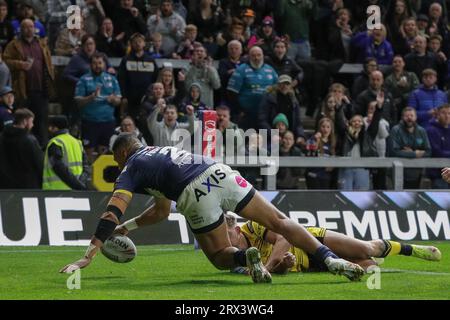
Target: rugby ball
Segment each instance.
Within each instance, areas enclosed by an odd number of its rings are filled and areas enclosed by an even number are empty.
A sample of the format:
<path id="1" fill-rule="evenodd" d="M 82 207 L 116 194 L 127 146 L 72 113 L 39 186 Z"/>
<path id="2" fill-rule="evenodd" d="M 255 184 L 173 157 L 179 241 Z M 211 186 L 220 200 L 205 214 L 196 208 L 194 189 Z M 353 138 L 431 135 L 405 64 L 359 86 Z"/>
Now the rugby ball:
<path id="1" fill-rule="evenodd" d="M 135 258 L 137 254 L 137 250 L 134 244 L 131 239 L 126 236 L 117 234 L 118 235 L 113 235 L 106 240 L 101 248 L 101 251 L 104 256 L 110 260 L 119 263 L 126 263 L 131 261 Z"/>

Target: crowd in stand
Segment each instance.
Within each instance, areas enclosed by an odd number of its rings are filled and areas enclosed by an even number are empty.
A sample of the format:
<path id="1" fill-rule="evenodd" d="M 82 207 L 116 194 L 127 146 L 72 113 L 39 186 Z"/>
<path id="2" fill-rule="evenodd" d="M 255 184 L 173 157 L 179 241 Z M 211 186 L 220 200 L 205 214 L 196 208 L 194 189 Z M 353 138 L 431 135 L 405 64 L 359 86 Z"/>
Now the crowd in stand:
<path id="1" fill-rule="evenodd" d="M 68 121 L 65 129 L 82 140 L 88 161 L 92 163 L 98 155 L 108 153 L 114 140 L 121 131 L 134 132 L 145 145 L 176 145 L 173 136 L 176 129 L 183 128 L 192 133 L 202 110 L 217 110 L 217 128 L 222 132 L 229 128 L 235 132 L 235 148 L 247 154 L 254 151 L 270 153 L 270 144 L 264 147 L 261 136 L 254 134 L 245 140 L 238 129 L 279 129 L 279 135 L 270 142 L 280 144 L 280 156 L 333 157 L 399 157 L 403 158 L 450 157 L 450 106 L 447 99 L 450 86 L 450 45 L 448 0 L 132 0 L 0 0 L 0 176 L 11 176 L 11 162 L 18 169 L 21 161 L 30 161 L 29 152 L 34 152 L 33 161 L 44 161 L 44 154 L 39 155 L 53 135 L 49 130 L 49 102 L 59 102 Z M 277 188 L 295 189 L 304 175 L 308 189 L 333 189 L 352 190 L 387 189 L 389 172 L 385 169 L 345 168 L 311 168 L 304 170 L 284 168 L 278 172 Z M 377 4 L 381 9 L 381 27 L 368 31 L 366 7 Z M 424 173 L 422 169 L 406 169 L 405 188 L 419 188 Z M 435 169 L 424 172 L 435 188 L 449 188 Z M 157 59 L 189 60 L 188 68 L 176 68 L 169 62 L 158 68 Z M 345 63 L 359 63 L 363 66 L 361 74 L 346 73 L 340 69 Z M 69 25 L 67 7 L 77 5 L 82 19 Z M 65 56 L 70 59 L 67 65 L 56 73 L 51 56 Z M 244 176 L 259 187 L 260 177 L 257 170 L 245 169 Z M 28 164 L 28 181 L 33 173 L 42 179 L 42 164 Z M 33 148 L 12 149 L 22 138 Z M 14 188 L 40 187 L 39 178 L 32 186 L 15 182 Z M 313 132 L 303 129 L 307 121 L 316 123 Z M 110 58 L 121 58 L 120 65 L 113 65 Z"/>

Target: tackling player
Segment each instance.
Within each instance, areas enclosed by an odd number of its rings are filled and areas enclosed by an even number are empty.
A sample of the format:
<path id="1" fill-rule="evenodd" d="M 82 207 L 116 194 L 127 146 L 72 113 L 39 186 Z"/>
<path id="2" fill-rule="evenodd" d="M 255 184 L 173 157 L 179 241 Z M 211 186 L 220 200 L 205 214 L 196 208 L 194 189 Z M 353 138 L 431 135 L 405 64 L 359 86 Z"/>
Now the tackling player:
<path id="1" fill-rule="evenodd" d="M 237 224 L 236 217 L 227 213 L 225 216 L 228 229 L 228 234 L 232 245 L 244 251 L 247 247 L 255 247 L 259 249 L 261 254 L 261 259 L 268 271 L 274 273 L 285 273 L 289 271 L 303 272 L 306 271 L 325 271 L 326 267 L 319 261 L 304 251 L 291 245 L 284 237 L 271 231 L 254 221 L 248 221 L 240 227 Z M 384 258 L 388 256 L 399 255 L 410 256 L 432 261 L 441 261 L 441 252 L 436 247 L 430 246 L 411 245 L 388 240 L 379 240 L 365 241 L 349 237 L 343 234 L 318 227 L 305 227 L 314 237 L 327 246 L 339 256 L 354 262 L 358 264 L 365 269 L 377 263 L 372 258 Z"/>
<path id="2" fill-rule="evenodd" d="M 271 276 L 261 262 L 259 251 L 253 247 L 243 251 L 232 246 L 227 235 L 227 228 L 222 211 L 232 211 L 249 220 L 253 220 L 283 236 L 291 243 L 307 252 L 326 265 L 329 271 L 334 274 L 342 274 L 351 280 L 359 280 L 365 272 L 360 266 L 340 258 L 315 238 L 301 225 L 292 221 L 265 199 L 242 177 L 228 166 L 220 164 L 209 158 L 196 155 L 171 147 L 144 147 L 134 135 L 125 133 L 118 136 L 113 146 L 114 158 L 122 171 L 116 181 L 113 194 L 100 220 L 94 235 L 84 257 L 64 267 L 59 271 L 70 273 L 77 269 L 88 266 L 104 242 L 113 234 L 132 198 L 134 192 L 147 192 L 155 197 L 155 203 L 139 216 L 124 223 L 124 228 L 129 231 L 141 226 L 157 223 L 169 217 L 171 201 L 177 201 L 177 210 L 184 215 L 202 250 L 213 265 L 219 269 L 231 269 L 238 266 L 247 266 L 254 282 L 271 282 Z"/>

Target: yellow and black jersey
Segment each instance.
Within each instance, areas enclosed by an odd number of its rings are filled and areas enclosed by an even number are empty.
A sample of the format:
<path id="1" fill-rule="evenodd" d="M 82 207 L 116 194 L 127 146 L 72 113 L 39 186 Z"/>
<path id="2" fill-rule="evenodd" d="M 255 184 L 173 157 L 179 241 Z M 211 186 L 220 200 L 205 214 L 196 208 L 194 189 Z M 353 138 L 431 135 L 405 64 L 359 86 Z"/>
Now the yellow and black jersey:
<path id="1" fill-rule="evenodd" d="M 264 264 L 266 264 L 272 252 L 273 245 L 267 241 L 265 238 L 268 231 L 265 227 L 253 221 L 248 221 L 243 225 L 241 226 L 241 230 L 246 240 L 249 247 L 253 246 L 259 249 L 261 255 L 261 259 Z M 300 272 L 308 270 L 310 267 L 310 258 L 306 252 L 299 248 L 292 246 L 289 251 L 295 255 L 297 263 L 289 270 L 292 272 Z M 312 227 L 306 227 L 307 230 L 322 243 L 326 232 L 326 228 Z"/>

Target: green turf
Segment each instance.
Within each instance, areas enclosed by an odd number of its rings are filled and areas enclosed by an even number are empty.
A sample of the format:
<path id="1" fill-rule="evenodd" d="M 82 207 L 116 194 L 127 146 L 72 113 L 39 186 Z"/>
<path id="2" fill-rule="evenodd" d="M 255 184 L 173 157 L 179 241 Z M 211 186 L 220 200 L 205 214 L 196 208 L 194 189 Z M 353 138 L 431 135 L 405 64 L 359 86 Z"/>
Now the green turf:
<path id="1" fill-rule="evenodd" d="M 253 284 L 250 277 L 217 270 L 207 261 L 201 251 L 194 251 L 192 246 L 138 246 L 138 257 L 129 264 L 119 264 L 109 261 L 100 254 L 89 268 L 81 270 L 81 290 L 69 290 L 66 286 L 67 275 L 58 273 L 59 268 L 81 256 L 86 248 L 78 247 L 0 247 L 0 299 L 187 299 L 263 299 L 450 299 L 450 242 L 433 242 L 442 250 L 443 258 L 441 262 L 429 262 L 407 257 L 391 257 L 381 266 L 388 271 L 381 274 L 381 290 L 369 290 L 366 285 L 367 274 L 362 282 L 351 283 L 346 278 L 325 273 L 294 273 L 284 276 L 274 276 L 272 284 Z"/>

